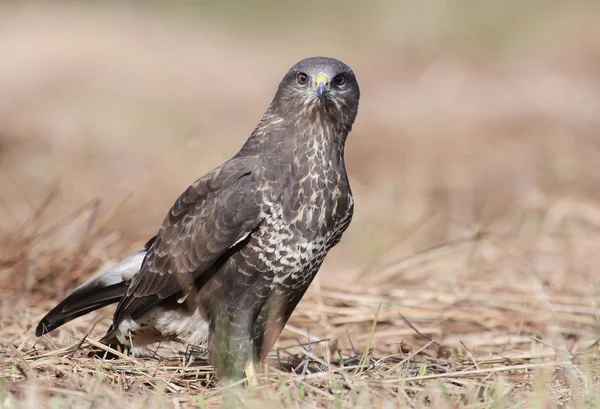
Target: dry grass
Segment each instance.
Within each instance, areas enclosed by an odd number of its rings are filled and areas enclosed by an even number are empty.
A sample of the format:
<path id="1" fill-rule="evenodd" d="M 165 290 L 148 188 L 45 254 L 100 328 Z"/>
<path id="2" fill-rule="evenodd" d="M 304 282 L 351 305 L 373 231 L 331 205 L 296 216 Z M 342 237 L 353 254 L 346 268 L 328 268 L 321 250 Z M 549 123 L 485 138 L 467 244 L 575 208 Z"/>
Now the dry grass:
<path id="1" fill-rule="evenodd" d="M 549 234 L 538 237 L 478 237 L 431 249 L 377 268 L 365 278 L 338 286 L 315 286 L 303 300 L 268 361 L 261 386 L 255 390 L 241 390 L 232 386 L 216 386 L 210 367 L 198 362 L 190 363 L 175 345 L 161 346 L 158 351 L 148 351 L 146 358 L 125 357 L 110 362 L 86 357 L 90 346 L 99 346 L 94 340 L 107 328 L 109 316 L 105 311 L 79 320 L 50 337 L 33 338 L 33 323 L 53 304 L 43 293 L 51 293 L 53 280 L 40 280 L 27 299 L 16 301 L 21 308 L 5 307 L 1 337 L 4 345 L 1 360 L 6 406 L 16 401 L 32 408 L 30 401 L 68 407 L 109 407 L 127 399 L 135 407 L 191 406 L 208 407 L 234 401 L 247 407 L 262 406 L 264 400 L 274 406 L 353 406 L 378 405 L 387 401 L 406 406 L 530 407 L 565 402 L 571 407 L 600 404 L 598 381 L 598 314 L 596 290 L 574 292 L 552 287 L 534 265 L 550 264 L 549 273 L 563 275 L 557 267 L 567 262 L 564 246 L 580 250 L 588 247 L 596 253 L 594 235 L 584 230 L 574 232 L 575 239 L 567 241 Z M 86 262 L 76 263 L 82 253 L 28 254 L 36 260 L 68 259 L 85 271 Z M 442 284 L 437 274 L 472 275 Z M 292 368 L 301 373 L 307 355 L 314 358 L 305 376 L 292 374 Z M 488 274 L 505 277 L 520 275 L 520 281 L 488 279 Z M 401 270 L 420 280 L 406 278 L 395 283 Z M 548 213 L 568 214 L 575 209 L 552 209 Z M 38 274 L 52 274 L 56 267 L 50 264 Z M 547 217 L 542 230 L 559 221 Z M 12 269 L 16 265 L 6 259 L 4 266 Z M 592 224 L 599 208 L 586 221 Z M 573 281 L 583 279 L 571 271 Z M 16 300 L 7 293 L 3 300 Z"/>
<path id="2" fill-rule="evenodd" d="M 600 408 L 599 334 L 600 194 L 598 127 L 600 123 L 600 33 L 593 17 L 594 4 L 581 4 L 579 8 L 518 6 L 509 2 L 497 9 L 401 5 L 398 10 L 379 2 L 358 19 L 350 9 L 353 25 L 316 29 L 298 42 L 302 24 L 266 29 L 213 21 L 201 16 L 133 9 L 46 8 L 31 4 L 10 10 L 0 29 L 0 408 L 314 407 Z M 91 274 L 138 247 L 151 235 L 177 194 L 195 178 L 233 154 L 265 108 L 282 71 L 301 56 L 334 53 L 355 67 L 363 92 L 358 122 L 348 143 L 347 158 L 357 205 L 353 224 L 298 307 L 266 363 L 259 388 L 216 384 L 210 367 L 198 359 L 192 362 L 178 344 L 162 345 L 139 356 L 107 361 L 87 356 L 109 324 L 110 308 L 88 315 L 39 340 L 33 336 L 33 326 L 50 307 Z M 247 62 L 239 76 L 239 61 Z"/>

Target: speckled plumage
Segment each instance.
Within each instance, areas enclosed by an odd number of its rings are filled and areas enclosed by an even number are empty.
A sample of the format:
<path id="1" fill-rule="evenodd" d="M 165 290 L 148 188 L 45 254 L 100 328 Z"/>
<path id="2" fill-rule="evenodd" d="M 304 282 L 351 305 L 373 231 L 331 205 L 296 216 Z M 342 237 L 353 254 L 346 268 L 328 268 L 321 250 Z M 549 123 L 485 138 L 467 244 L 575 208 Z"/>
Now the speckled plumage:
<path id="1" fill-rule="evenodd" d="M 137 346 L 169 337 L 193 344 L 207 344 L 210 360 L 221 374 L 230 375 L 242 371 L 244 363 L 263 359 L 318 271 L 328 251 L 338 243 L 352 218 L 353 201 L 344 163 L 344 145 L 357 113 L 359 96 L 358 84 L 351 69 L 336 59 L 317 57 L 298 62 L 284 77 L 269 108 L 238 154 L 191 185 L 175 202 L 156 236 L 147 244 L 145 257 L 138 273 L 129 281 L 124 280 L 112 327 L 102 341 Z M 72 301 L 64 300 L 60 312 L 71 311 L 70 320 L 86 307 L 84 298 L 79 296 Z M 317 74 L 332 80 L 343 74 L 344 84 L 327 83 L 325 97 L 317 97 Z M 40 324 L 50 328 L 54 318 L 50 312 Z M 312 82 L 303 86 L 299 76 L 303 72 Z"/>

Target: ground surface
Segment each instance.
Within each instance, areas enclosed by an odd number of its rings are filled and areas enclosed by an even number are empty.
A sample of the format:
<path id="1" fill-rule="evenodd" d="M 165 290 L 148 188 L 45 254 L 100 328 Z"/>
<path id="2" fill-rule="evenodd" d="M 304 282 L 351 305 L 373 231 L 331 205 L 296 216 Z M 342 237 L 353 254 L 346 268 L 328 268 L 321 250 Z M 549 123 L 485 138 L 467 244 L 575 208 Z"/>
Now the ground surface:
<path id="1" fill-rule="evenodd" d="M 0 408 L 331 407 L 600 408 L 599 349 L 600 181 L 600 32 L 597 25 L 598 7 L 594 2 L 537 7 L 535 3 L 507 2 L 494 10 L 458 1 L 451 6 L 396 3 L 338 3 L 327 6 L 311 1 L 290 9 L 263 0 L 250 9 L 232 0 L 188 9 L 186 3 L 80 8 L 68 3 L 51 8 L 30 3 L 1 8 L 0 21 Z M 165 345 L 143 357 L 103 361 L 86 355 L 110 323 L 110 308 L 74 321 L 52 335 L 36 339 L 32 329 L 45 312 L 88 276 L 141 246 L 154 232 L 171 203 L 190 182 L 234 154 L 266 108 L 284 71 L 300 58 L 317 54 L 333 55 L 354 66 L 362 91 L 359 117 L 347 146 L 347 160 L 356 202 L 355 219 L 341 244 L 333 251 L 272 352 L 257 389 L 215 384 L 211 369 L 200 361 L 188 362 L 177 345 Z M 302 375 L 304 364 L 307 353 L 313 358 Z"/>

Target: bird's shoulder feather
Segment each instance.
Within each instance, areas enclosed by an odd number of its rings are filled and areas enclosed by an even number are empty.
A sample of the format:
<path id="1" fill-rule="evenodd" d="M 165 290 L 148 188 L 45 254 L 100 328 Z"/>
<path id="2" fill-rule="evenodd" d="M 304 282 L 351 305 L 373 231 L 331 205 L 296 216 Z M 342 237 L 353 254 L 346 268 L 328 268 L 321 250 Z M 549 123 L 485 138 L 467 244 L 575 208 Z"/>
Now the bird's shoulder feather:
<path id="1" fill-rule="evenodd" d="M 215 263 L 219 257 L 254 230 L 260 224 L 260 207 L 261 199 L 255 173 L 258 169 L 259 161 L 253 157 L 233 158 L 194 182 L 176 201 L 166 216 L 156 237 L 150 246 L 140 270 L 129 286 L 127 293 L 120 302 L 115 313 L 115 325 L 126 316 L 136 317 L 143 314 L 162 300 L 183 290 L 195 281 Z"/>

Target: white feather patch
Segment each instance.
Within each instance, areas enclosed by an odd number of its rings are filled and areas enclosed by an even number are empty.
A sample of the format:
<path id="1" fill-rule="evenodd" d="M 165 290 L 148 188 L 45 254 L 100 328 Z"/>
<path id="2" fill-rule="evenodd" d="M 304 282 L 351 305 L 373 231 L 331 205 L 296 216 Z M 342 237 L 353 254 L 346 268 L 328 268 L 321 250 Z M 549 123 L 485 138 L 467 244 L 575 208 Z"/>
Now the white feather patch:
<path id="1" fill-rule="evenodd" d="M 106 270 L 102 271 L 78 287 L 75 291 L 85 290 L 95 288 L 103 288 L 129 280 L 135 276 L 139 271 L 147 251 L 142 251 L 129 256 L 116 265 Z"/>

